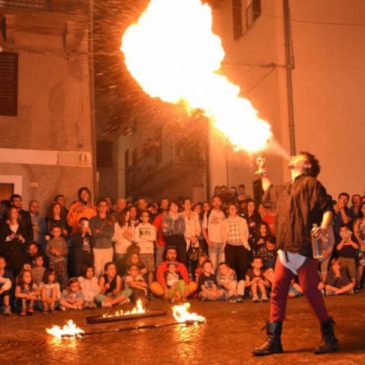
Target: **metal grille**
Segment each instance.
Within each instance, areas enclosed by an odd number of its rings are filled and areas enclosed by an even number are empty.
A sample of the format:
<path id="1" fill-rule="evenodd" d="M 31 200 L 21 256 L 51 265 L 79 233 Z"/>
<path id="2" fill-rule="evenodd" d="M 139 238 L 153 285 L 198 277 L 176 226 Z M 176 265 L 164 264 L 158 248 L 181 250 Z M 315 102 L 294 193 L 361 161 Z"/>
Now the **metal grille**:
<path id="1" fill-rule="evenodd" d="M 0 8 L 17 9 L 48 10 L 52 9 L 51 8 L 51 0 L 0 0 Z"/>

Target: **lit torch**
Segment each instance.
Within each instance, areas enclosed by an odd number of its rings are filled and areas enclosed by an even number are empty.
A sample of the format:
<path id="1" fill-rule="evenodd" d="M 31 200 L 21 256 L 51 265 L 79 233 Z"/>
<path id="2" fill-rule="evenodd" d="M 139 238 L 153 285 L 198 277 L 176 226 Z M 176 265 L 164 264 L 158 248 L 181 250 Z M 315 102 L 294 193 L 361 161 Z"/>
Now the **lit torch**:
<path id="1" fill-rule="evenodd" d="M 141 16 L 136 24 L 129 27 L 123 36 L 121 49 L 125 57 L 125 62 L 129 71 L 148 95 L 159 98 L 163 101 L 176 104 L 182 102 L 191 109 L 200 109 L 216 128 L 228 138 L 235 149 L 253 152 L 263 150 L 268 143 L 272 136 L 270 124 L 259 118 L 250 101 L 239 96 L 240 88 L 232 83 L 220 71 L 225 54 L 220 38 L 212 32 L 212 11 L 209 5 L 203 3 L 199 0 L 151 0 L 146 10 Z"/>

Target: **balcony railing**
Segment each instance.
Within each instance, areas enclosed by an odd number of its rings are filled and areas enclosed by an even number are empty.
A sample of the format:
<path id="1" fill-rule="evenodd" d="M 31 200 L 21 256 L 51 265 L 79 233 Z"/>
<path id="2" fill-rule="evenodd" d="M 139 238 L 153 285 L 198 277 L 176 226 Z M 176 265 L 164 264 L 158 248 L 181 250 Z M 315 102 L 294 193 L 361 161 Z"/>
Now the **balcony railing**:
<path id="1" fill-rule="evenodd" d="M 0 8 L 11 9 L 20 9 L 39 10 L 44 10 L 46 11 L 51 10 L 51 0 L 0 0 Z"/>

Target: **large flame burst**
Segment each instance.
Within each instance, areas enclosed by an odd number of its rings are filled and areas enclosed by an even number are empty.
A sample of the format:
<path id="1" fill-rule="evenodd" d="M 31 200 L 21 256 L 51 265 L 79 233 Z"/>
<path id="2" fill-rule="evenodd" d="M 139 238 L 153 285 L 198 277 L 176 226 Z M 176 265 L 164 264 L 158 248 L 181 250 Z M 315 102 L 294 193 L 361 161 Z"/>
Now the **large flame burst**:
<path id="1" fill-rule="evenodd" d="M 200 109 L 210 119 L 214 126 L 224 134 L 236 148 L 253 152 L 263 149 L 271 137 L 270 125 L 258 117 L 257 112 L 249 101 L 239 96 L 240 88 L 229 81 L 220 71 L 225 54 L 220 38 L 212 32 L 212 12 L 210 7 L 199 0 L 151 0 L 149 5 L 136 24 L 129 27 L 123 36 L 121 49 L 125 56 L 125 62 L 129 71 L 146 93 L 153 97 L 157 97 L 166 102 L 173 103 L 185 102 L 190 109 Z"/>

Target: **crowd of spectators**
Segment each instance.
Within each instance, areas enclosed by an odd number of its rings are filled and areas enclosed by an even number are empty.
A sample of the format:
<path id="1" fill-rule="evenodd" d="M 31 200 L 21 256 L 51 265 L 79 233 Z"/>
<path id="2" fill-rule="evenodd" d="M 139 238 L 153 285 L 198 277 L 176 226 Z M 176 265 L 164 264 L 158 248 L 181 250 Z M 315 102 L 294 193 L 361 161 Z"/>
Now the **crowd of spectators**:
<path id="1" fill-rule="evenodd" d="M 40 203 L 36 200 L 30 201 L 28 210 L 23 209 L 22 196 L 15 194 L 2 203 L 0 211 L 0 304 L 3 315 L 10 315 L 13 311 L 23 316 L 31 314 L 36 310 L 47 311 L 105 307 L 110 307 L 140 299 L 144 302 L 158 296 L 176 304 L 193 296 L 203 301 L 221 301 L 240 302 L 251 300 L 255 303 L 268 300 L 273 279 L 276 256 L 275 221 L 275 207 L 257 203 L 246 194 L 244 184 L 237 188 L 217 187 L 210 202 L 194 202 L 189 198 L 180 198 L 176 200 L 162 199 L 158 202 L 148 202 L 143 197 L 132 203 L 121 197 L 114 202 L 109 198 L 101 199 L 94 205 L 89 188 L 79 188 L 78 197 L 68 208 L 63 194 L 56 195 L 45 216 L 40 215 Z M 358 293 L 362 287 L 365 262 L 365 196 L 356 194 L 351 197 L 346 193 L 341 193 L 333 204 L 335 213 L 324 248 L 324 257 L 318 268 L 321 279 L 320 289 L 324 295 L 333 295 Z M 302 290 L 297 281 L 292 281 L 289 297 L 302 296 Z"/>

